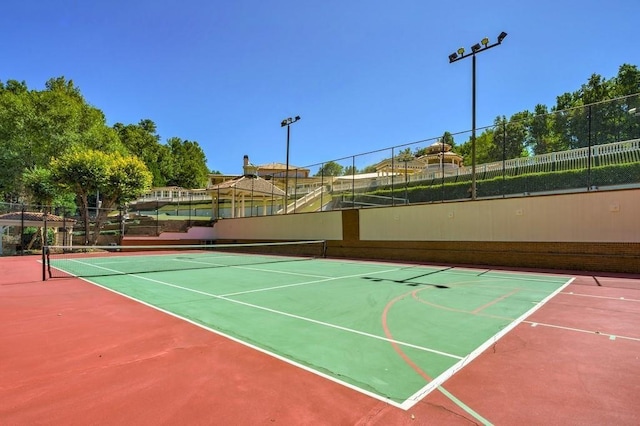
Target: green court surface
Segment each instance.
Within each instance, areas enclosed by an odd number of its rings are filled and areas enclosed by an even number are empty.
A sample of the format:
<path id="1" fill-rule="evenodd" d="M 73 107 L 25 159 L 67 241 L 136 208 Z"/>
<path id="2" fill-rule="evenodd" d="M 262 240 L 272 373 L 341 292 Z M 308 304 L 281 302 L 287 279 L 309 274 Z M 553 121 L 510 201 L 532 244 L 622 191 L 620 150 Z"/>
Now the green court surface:
<path id="1" fill-rule="evenodd" d="M 93 276 L 91 282 L 216 332 L 366 394 L 405 409 L 409 408 L 538 308 L 570 282 L 568 278 L 550 275 L 385 263 L 354 262 L 344 260 L 279 258 L 274 262 L 245 254 L 241 264 L 226 265 L 219 263 L 203 269 Z M 145 256 L 95 256 L 52 266 L 77 274 L 73 269 L 74 263 L 115 273 L 127 270 L 126 262 L 143 263 Z M 153 255 L 170 263 L 180 254 Z M 196 254 L 183 259 L 199 262 Z"/>

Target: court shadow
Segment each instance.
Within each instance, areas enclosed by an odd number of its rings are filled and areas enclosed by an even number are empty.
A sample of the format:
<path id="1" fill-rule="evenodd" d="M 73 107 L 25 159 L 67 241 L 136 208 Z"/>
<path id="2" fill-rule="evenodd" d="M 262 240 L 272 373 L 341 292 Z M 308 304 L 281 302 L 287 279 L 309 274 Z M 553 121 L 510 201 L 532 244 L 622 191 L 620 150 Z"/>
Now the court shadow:
<path id="1" fill-rule="evenodd" d="M 405 285 L 414 287 L 421 286 L 429 286 L 440 289 L 446 289 L 451 288 L 445 285 L 437 284 L 425 283 L 413 282 L 411 280 L 417 277 L 413 277 L 408 279 L 400 280 L 396 280 L 373 277 L 361 277 L 364 279 L 374 282 L 387 282 Z"/>

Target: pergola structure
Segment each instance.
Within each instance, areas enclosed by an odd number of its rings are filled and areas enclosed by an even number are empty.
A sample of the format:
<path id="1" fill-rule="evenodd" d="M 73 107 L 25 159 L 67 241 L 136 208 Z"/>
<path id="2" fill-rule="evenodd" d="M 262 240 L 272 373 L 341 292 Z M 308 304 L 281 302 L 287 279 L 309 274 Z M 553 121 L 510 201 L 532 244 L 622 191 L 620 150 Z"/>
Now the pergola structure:
<path id="1" fill-rule="evenodd" d="M 452 147 L 448 144 L 441 142 L 436 142 L 426 148 L 426 154 L 419 159 L 426 164 L 428 169 L 435 167 L 440 168 L 444 168 L 448 167 L 449 169 L 462 167 L 463 163 L 463 157 L 452 151 Z"/>
<path id="2" fill-rule="evenodd" d="M 220 202 L 225 199 L 231 201 L 231 218 L 244 217 L 248 203 L 251 208 L 256 207 L 262 210 L 261 215 L 267 215 L 267 208 L 269 203 L 273 203 L 283 199 L 285 195 L 284 191 L 270 182 L 256 175 L 245 175 L 212 186 L 207 189 L 211 195 L 214 202 L 214 216 L 219 217 Z"/>
<path id="3" fill-rule="evenodd" d="M 66 232 L 68 237 L 67 241 L 72 242 L 71 236 L 73 231 L 73 227 L 76 221 L 72 219 L 65 218 L 57 215 L 34 212 L 19 211 L 17 212 L 12 212 L 0 215 L 0 256 L 3 250 L 2 243 L 2 236 L 6 231 L 12 227 L 32 227 L 53 229 L 55 234 L 55 244 L 61 243 L 58 239 L 59 232 L 61 228 Z"/>
<path id="4" fill-rule="evenodd" d="M 401 155 L 393 158 L 387 158 L 375 165 L 377 176 L 389 176 L 393 175 L 422 173 L 429 170 L 436 169 L 447 170 L 451 171 L 462 166 L 463 162 L 463 157 L 452 151 L 452 147 L 448 144 L 439 141 L 425 148 L 425 154 L 419 157 L 414 157 L 410 155 L 406 156 Z"/>

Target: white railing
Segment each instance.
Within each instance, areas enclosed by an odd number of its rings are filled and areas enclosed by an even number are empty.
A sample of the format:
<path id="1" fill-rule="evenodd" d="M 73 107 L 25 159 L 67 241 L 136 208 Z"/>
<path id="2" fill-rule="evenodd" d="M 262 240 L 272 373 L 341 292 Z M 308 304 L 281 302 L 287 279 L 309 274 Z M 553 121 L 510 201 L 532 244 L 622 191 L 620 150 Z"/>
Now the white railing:
<path id="1" fill-rule="evenodd" d="M 160 195 L 153 193 L 148 193 L 137 199 L 136 202 L 154 201 L 175 202 L 185 203 L 201 201 L 211 201 L 212 199 L 211 194 L 207 193 L 199 192 L 193 192 L 195 193 L 187 194 L 183 193 L 179 195 Z"/>
<path id="2" fill-rule="evenodd" d="M 476 166 L 476 175 L 483 177 L 492 177 L 501 175 L 504 171 L 507 175 L 524 170 L 528 172 L 546 172 L 575 169 L 586 168 L 589 160 L 589 148 L 585 147 L 572 150 L 544 154 L 528 157 L 521 157 L 508 160 L 482 164 Z M 640 139 L 591 146 L 591 165 L 609 165 L 633 162 L 640 162 Z M 370 189 L 375 187 L 404 184 L 404 174 L 398 173 L 394 176 L 386 176 L 367 179 L 356 179 L 346 182 L 334 182 L 331 189 L 335 192 Z M 424 172 L 407 176 L 407 182 L 426 181 L 442 179 L 442 170 Z M 472 175 L 472 169 L 469 165 L 458 168 L 445 170 L 444 177 Z"/>
<path id="3" fill-rule="evenodd" d="M 286 212 L 288 213 L 293 212 L 302 207 L 308 203 L 312 202 L 319 197 L 324 193 L 328 191 L 325 186 L 321 186 L 309 192 L 302 197 L 297 199 L 293 202 L 287 205 Z M 282 214 L 284 209 L 280 209 L 276 214 Z"/>

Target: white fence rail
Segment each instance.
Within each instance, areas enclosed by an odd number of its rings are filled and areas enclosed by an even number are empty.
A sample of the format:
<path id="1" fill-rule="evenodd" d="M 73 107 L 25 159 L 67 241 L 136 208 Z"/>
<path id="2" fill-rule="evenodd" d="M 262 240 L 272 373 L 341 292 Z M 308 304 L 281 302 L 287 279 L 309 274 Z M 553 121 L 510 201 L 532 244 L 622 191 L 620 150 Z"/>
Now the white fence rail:
<path id="1" fill-rule="evenodd" d="M 590 156 L 588 147 L 527 157 L 523 157 L 490 163 L 481 164 L 476 166 L 476 175 L 482 178 L 500 176 L 504 173 L 510 175 L 525 173 L 547 172 L 586 168 L 591 160 L 591 166 L 600 166 L 636 162 L 640 162 L 640 138 L 621 142 L 592 146 Z M 395 175 L 364 179 L 356 179 L 346 182 L 334 182 L 331 189 L 335 192 L 370 189 L 380 186 L 387 186 L 392 184 L 404 184 L 406 178 L 408 182 L 422 181 L 423 182 L 442 179 L 443 175 L 442 170 L 430 171 L 404 176 L 399 168 Z M 469 165 L 458 168 L 444 169 L 444 177 L 472 175 L 472 169 Z"/>

